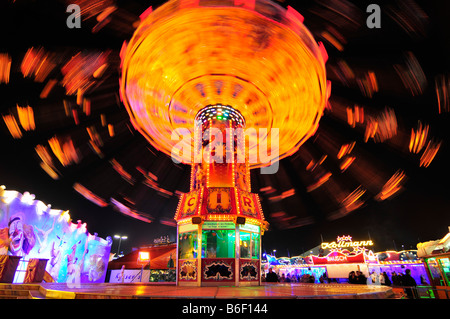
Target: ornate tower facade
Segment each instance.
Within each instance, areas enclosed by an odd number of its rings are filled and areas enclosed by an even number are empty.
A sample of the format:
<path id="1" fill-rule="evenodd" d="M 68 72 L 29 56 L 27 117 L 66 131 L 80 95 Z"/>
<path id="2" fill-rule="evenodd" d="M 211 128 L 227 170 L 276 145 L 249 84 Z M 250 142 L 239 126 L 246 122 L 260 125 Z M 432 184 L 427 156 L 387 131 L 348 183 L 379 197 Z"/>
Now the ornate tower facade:
<path id="1" fill-rule="evenodd" d="M 261 208 L 258 195 L 251 192 L 249 161 L 245 138 L 245 120 L 241 113 L 229 106 L 221 105 L 210 105 L 200 110 L 196 117 L 194 136 L 194 149 L 192 163 L 190 191 L 182 195 L 175 216 L 178 227 L 178 241 L 177 284 L 182 285 L 260 285 L 261 236 L 267 227 Z"/>
<path id="2" fill-rule="evenodd" d="M 134 128 L 143 135 L 154 148 L 170 156 L 175 161 L 192 165 L 190 191 L 181 196 L 176 214 L 178 237 L 177 281 L 179 285 L 258 285 L 260 278 L 260 254 L 261 236 L 267 226 L 256 194 L 250 192 L 250 169 L 267 168 L 268 163 L 274 163 L 295 153 L 306 140 L 316 132 L 331 90 L 331 82 L 327 82 L 325 63 L 328 56 L 322 43 L 317 43 L 311 33 L 303 24 L 303 17 L 290 6 L 284 7 L 269 0 L 241 1 L 201 0 L 171 0 L 153 10 L 147 9 L 130 41 L 125 42 L 120 53 L 121 61 L 120 97 L 128 112 Z M 189 131 L 195 128 L 194 138 L 183 139 L 181 143 L 172 137 L 180 130 Z M 245 142 L 244 135 L 237 132 L 244 130 L 258 130 L 258 137 L 249 135 L 249 146 Z M 179 146 L 187 152 L 173 152 Z M 262 157 L 260 148 L 268 150 Z"/>

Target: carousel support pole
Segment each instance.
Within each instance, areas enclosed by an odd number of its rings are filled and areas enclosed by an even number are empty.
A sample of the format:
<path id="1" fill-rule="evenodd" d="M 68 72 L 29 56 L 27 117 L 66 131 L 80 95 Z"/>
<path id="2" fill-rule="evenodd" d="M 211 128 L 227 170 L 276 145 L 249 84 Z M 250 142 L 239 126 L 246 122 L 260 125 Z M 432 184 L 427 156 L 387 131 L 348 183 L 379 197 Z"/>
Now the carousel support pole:
<path id="1" fill-rule="evenodd" d="M 199 287 L 201 286 L 202 272 L 202 223 L 201 223 L 199 224 L 198 225 L 198 233 L 197 237 L 198 241 L 197 252 L 197 286 Z"/>
<path id="2" fill-rule="evenodd" d="M 239 277 L 239 273 L 240 253 L 240 234 L 239 225 L 237 222 L 235 225 L 235 271 L 235 285 L 236 287 L 240 286 Z"/>

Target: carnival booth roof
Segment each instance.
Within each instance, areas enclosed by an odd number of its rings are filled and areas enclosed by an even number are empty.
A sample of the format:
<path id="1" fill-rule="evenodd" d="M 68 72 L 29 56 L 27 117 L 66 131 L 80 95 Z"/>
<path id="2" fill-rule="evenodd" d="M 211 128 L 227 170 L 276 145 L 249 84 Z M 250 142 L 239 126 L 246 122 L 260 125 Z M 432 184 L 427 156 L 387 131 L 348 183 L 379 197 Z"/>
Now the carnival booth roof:
<path id="1" fill-rule="evenodd" d="M 169 269 L 168 264 L 171 257 L 175 262 L 176 256 L 176 243 L 160 246 L 145 247 L 141 248 L 113 261 L 109 262 L 108 267 L 109 270 L 114 269 L 121 269 L 122 265 L 127 269 L 140 269 L 142 266 L 142 264 L 138 263 L 139 252 L 150 252 L 150 269 Z"/>
<path id="2" fill-rule="evenodd" d="M 429 241 L 417 244 L 418 252 L 418 257 L 423 257 L 431 255 L 440 254 L 450 252 L 450 225 L 449 227 L 449 233 L 446 234 L 443 238 L 439 240 Z"/>

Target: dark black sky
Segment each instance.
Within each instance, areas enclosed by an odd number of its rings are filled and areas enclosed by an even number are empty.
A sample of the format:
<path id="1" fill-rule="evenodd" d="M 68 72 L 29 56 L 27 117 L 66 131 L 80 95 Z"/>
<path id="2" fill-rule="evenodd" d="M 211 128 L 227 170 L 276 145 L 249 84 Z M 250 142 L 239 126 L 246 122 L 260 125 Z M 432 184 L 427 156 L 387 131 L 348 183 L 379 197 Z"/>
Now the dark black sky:
<path id="1" fill-rule="evenodd" d="M 289 230 L 269 230 L 263 238 L 263 250 L 269 252 L 276 248 L 278 255 L 296 255 L 319 244 L 322 236 L 325 241 L 334 241 L 337 236 L 350 234 L 356 239 L 364 240 L 370 236 L 376 245 L 375 250 L 410 248 L 415 248 L 417 242 L 438 239 L 446 234 L 450 225 L 450 192 L 448 163 L 450 163 L 449 140 L 443 142 L 441 149 L 431 166 L 426 169 L 414 169 L 414 173 L 406 184 L 406 190 L 395 197 L 383 202 L 373 202 L 344 218 L 331 222 L 326 222 Z M 35 194 L 37 199 L 58 209 L 69 209 L 72 219 L 87 222 L 89 232 L 98 233 L 100 237 L 112 236 L 117 233 L 127 235 L 129 239 L 123 242 L 121 247 L 127 252 L 133 247 L 151 243 L 153 239 L 168 234 L 175 240 L 176 229 L 158 223 L 148 224 L 122 215 L 109 207 L 101 208 L 88 201 L 74 191 L 70 182 L 63 179 L 54 182 L 41 168 L 35 154 L 33 140 L 13 140 L 2 122 L 0 124 L 0 184 L 6 185 L 8 189 Z M 114 37 L 86 35 L 86 30 L 71 30 L 55 27 L 65 23 L 66 15 L 63 6 L 55 1 L 24 1 L 16 0 L 16 4 L 7 6 L 10 11 L 0 10 L 3 15 L 1 29 L 0 52 L 24 51 L 32 45 L 85 47 L 108 48 L 120 48 L 123 40 Z M 428 5 L 433 27 L 433 31 L 427 43 L 430 47 L 422 47 L 419 56 L 426 61 L 425 67 L 434 68 L 434 72 L 448 73 L 449 67 L 449 6 L 447 1 L 429 1 Z M 1 108 L 2 112 L 26 95 L 31 95 L 26 86 L 16 91 L 11 91 L 7 85 L 0 85 Z M 450 137 L 450 123 L 448 114 L 443 114 L 435 124 L 434 131 L 441 137 Z M 117 250 L 117 241 L 113 245 L 113 251 Z"/>

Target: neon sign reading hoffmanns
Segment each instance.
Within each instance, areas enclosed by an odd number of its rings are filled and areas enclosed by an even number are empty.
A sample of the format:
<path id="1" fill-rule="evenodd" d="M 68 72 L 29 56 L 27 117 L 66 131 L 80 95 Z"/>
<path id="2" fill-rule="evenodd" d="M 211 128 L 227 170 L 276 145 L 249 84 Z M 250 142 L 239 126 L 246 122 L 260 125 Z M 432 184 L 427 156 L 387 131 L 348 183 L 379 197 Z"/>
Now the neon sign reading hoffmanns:
<path id="1" fill-rule="evenodd" d="M 352 237 L 350 236 L 342 236 L 340 237 L 338 236 L 336 241 L 330 243 L 326 242 L 321 243 L 321 248 L 324 249 L 348 248 L 352 247 L 360 247 L 373 246 L 374 244 L 372 240 L 362 241 L 352 241 Z"/>

